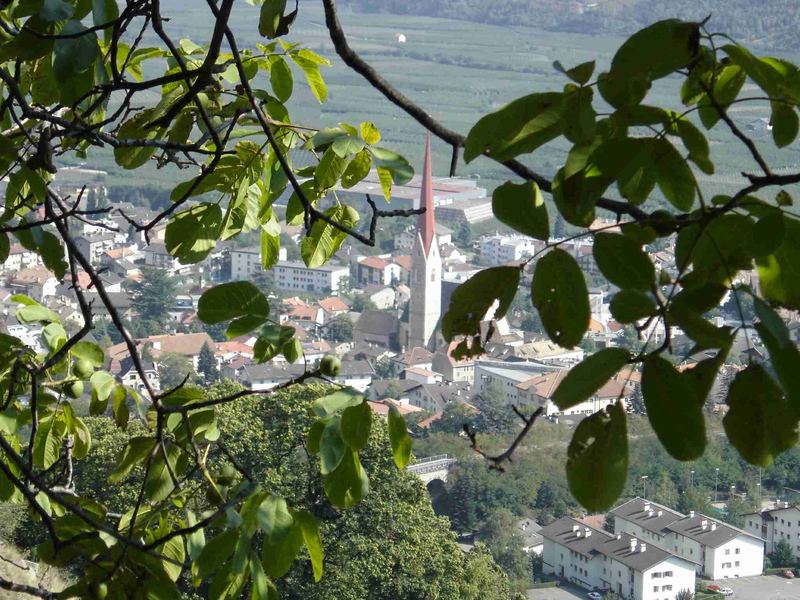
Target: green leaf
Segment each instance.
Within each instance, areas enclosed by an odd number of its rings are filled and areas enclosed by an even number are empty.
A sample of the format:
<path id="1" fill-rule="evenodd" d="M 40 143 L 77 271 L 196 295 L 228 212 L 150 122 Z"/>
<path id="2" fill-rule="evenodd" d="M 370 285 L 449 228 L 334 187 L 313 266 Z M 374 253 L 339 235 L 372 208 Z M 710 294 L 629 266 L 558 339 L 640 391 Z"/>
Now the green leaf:
<path id="1" fill-rule="evenodd" d="M 74 7 L 63 0 L 44 0 L 39 14 L 43 20 L 50 22 L 56 22 L 70 19 L 74 13 Z"/>
<path id="2" fill-rule="evenodd" d="M 595 61 L 590 61 L 582 63 L 570 69 L 565 69 L 560 61 L 556 61 L 552 64 L 556 70 L 564 74 L 577 84 L 584 85 L 590 80 L 595 68 Z"/>
<path id="3" fill-rule="evenodd" d="M 117 385 L 114 390 L 113 399 L 113 407 L 112 407 L 115 423 L 119 429 L 126 429 L 130 415 L 127 403 L 127 393 L 126 388 L 120 385 Z"/>
<path id="4" fill-rule="evenodd" d="M 292 72 L 287 62 L 280 56 L 272 56 L 270 59 L 270 80 L 272 88 L 279 101 L 285 102 L 291 97 L 293 89 L 293 77 Z"/>
<path id="5" fill-rule="evenodd" d="M 105 352 L 100 346 L 92 342 L 81 340 L 74 344 L 70 351 L 74 357 L 88 361 L 95 367 L 99 367 L 105 364 Z"/>
<path id="6" fill-rule="evenodd" d="M 164 451 L 157 451 L 152 461 L 150 470 L 144 484 L 145 495 L 152 502 L 160 502 L 168 497 L 175 489 L 175 484 L 170 474 L 170 468 L 175 472 L 176 461 L 178 450 L 171 446 L 166 451 L 166 460 L 164 455 Z M 167 464 L 167 459 L 169 462 L 169 467 Z"/>
<path id="7" fill-rule="evenodd" d="M 459 286 L 452 294 L 448 311 L 443 317 L 441 331 L 446 341 L 451 341 L 460 335 L 473 336 L 480 333 L 480 324 L 486 317 L 492 307 L 496 305 L 492 318 L 501 319 L 507 312 L 517 292 L 521 270 L 517 267 L 493 267 L 481 271 Z"/>
<path id="8" fill-rule="evenodd" d="M 312 454 L 319 454 L 321 447 L 321 439 L 326 427 L 326 421 L 318 420 L 313 423 L 307 432 L 306 441 L 306 449 Z"/>
<path id="9" fill-rule="evenodd" d="M 653 152 L 656 174 L 656 181 L 661 191 L 670 203 L 678 209 L 685 212 L 690 210 L 694 202 L 696 191 L 696 181 L 693 173 L 686 161 L 668 140 L 662 138 L 655 141 L 655 146 Z"/>
<path id="10" fill-rule="evenodd" d="M 308 551 L 311 560 L 314 580 L 318 582 L 321 578 L 323 573 L 323 548 L 318 523 L 315 517 L 309 511 L 299 511 L 294 514 L 295 522 L 299 524 L 302 532 L 304 542 Z"/>
<path id="11" fill-rule="evenodd" d="M 684 461 L 693 460 L 702 456 L 706 443 L 705 423 L 702 411 L 702 405 L 696 402 L 688 380 L 684 379 L 668 361 L 659 356 L 652 356 L 644 362 L 641 389 L 649 420 L 660 441 L 669 454 L 675 458 Z"/>
<path id="12" fill-rule="evenodd" d="M 267 576 L 260 561 L 256 557 L 251 557 L 250 564 L 250 568 L 253 582 L 251 594 L 251 600 L 279 600 L 279 596 L 277 590 Z"/>
<path id="13" fill-rule="evenodd" d="M 272 39 L 283 34 L 281 25 L 284 17 L 284 12 L 286 5 L 286 0 L 265 0 L 262 5 L 260 12 L 258 30 L 261 35 Z"/>
<path id="14" fill-rule="evenodd" d="M 381 139 L 380 132 L 374 123 L 367 121 L 360 123 L 360 131 L 362 139 L 369 145 L 373 145 L 379 143 Z"/>
<path id="15" fill-rule="evenodd" d="M 214 324 L 230 320 L 239 317 L 250 317 L 261 321 L 254 328 L 264 322 L 269 316 L 269 304 L 267 299 L 257 287 L 248 281 L 236 281 L 215 286 L 203 293 L 198 302 L 198 318 L 205 323 Z"/>
<path id="16" fill-rule="evenodd" d="M 776 210 L 768 213 L 762 217 L 754 224 L 746 241 L 747 244 L 753 256 L 757 257 L 766 256 L 773 253 L 781 244 L 784 238 L 785 232 L 785 223 L 783 215 L 780 211 Z"/>
<path id="17" fill-rule="evenodd" d="M 595 139 L 596 113 L 592 105 L 593 92 L 591 88 L 568 85 L 565 89 L 561 119 L 561 127 L 565 138 L 575 144 L 581 145 L 590 143 Z"/>
<path id="18" fill-rule="evenodd" d="M 58 314 L 47 308 L 38 304 L 25 305 L 16 311 L 16 317 L 19 322 L 23 324 L 37 322 L 41 322 L 45 323 L 50 322 L 60 322 L 60 318 Z M 11 301 L 16 301 L 14 296 Z"/>
<path id="19" fill-rule="evenodd" d="M 34 438 L 33 451 L 32 455 L 34 465 L 39 468 L 46 469 L 50 468 L 59 458 L 62 444 L 62 439 L 65 433 L 64 422 L 55 415 L 47 419 L 40 420 L 39 425 Z"/>
<path id="20" fill-rule="evenodd" d="M 351 508 L 364 498 L 369 491 L 369 479 L 360 462 L 357 452 L 348 449 L 336 470 L 324 477 L 323 484 L 326 495 L 333 505 L 342 508 Z"/>
<path id="21" fill-rule="evenodd" d="M 282 349 L 282 353 L 286 359 L 291 364 L 296 363 L 303 355 L 303 351 L 302 344 L 299 339 L 293 338 L 285 343 Z"/>
<path id="22" fill-rule="evenodd" d="M 293 519 L 288 510 L 285 499 L 270 495 L 261 504 L 257 513 L 257 519 L 260 527 L 269 541 L 279 541 L 288 535 L 293 523 Z"/>
<path id="23" fill-rule="evenodd" d="M 781 391 L 761 365 L 753 364 L 738 373 L 730 387 L 727 400 L 730 408 L 723 420 L 725 431 L 731 443 L 749 463 L 763 467 L 769 467 L 777 455 L 795 446 L 798 441 L 798 416 L 792 412 L 784 399 Z"/>
<path id="24" fill-rule="evenodd" d="M 612 283 L 623 289 L 632 289 L 642 291 L 649 291 L 654 284 L 655 276 L 655 268 L 647 255 L 636 242 L 621 234 L 605 233 L 597 233 L 594 238 L 593 253 L 596 264 L 605 277 Z"/>
<path id="25" fill-rule="evenodd" d="M 303 544 L 303 539 L 302 530 L 299 524 L 293 524 L 284 537 L 279 540 L 266 540 L 263 547 L 263 563 L 265 571 L 271 578 L 276 579 L 286 574 L 289 570 Z"/>
<path id="26" fill-rule="evenodd" d="M 332 257 L 347 238 L 348 234 L 318 218 L 314 223 L 309 234 L 301 241 L 301 256 L 308 267 L 315 268 L 323 265 Z M 352 208 L 344 206 L 335 206 L 325 211 L 325 214 L 337 223 L 350 229 L 354 228 L 359 220 L 359 213 Z"/>
<path id="27" fill-rule="evenodd" d="M 42 329 L 42 337 L 47 347 L 52 354 L 56 352 L 67 342 L 67 334 L 64 328 L 59 323 L 50 323 Z"/>
<path id="28" fill-rule="evenodd" d="M 336 418 L 328 422 L 324 429 L 319 443 L 320 465 L 320 473 L 323 475 L 328 475 L 338 467 L 342 460 L 347 449 L 341 435 L 341 423 L 340 419 Z"/>
<path id="29" fill-rule="evenodd" d="M 348 164 L 341 176 L 342 187 L 346 189 L 351 188 L 364 179 L 369 173 L 371 167 L 372 161 L 371 155 L 368 150 L 364 149 L 355 155 L 353 159 Z"/>
<path id="30" fill-rule="evenodd" d="M 598 390 L 628 362 L 629 354 L 627 350 L 620 348 L 605 348 L 588 357 L 569 371 L 556 390 L 553 396 L 553 401 L 561 410 L 565 410 L 586 400 Z"/>
<path id="31" fill-rule="evenodd" d="M 93 373 L 90 379 L 90 383 L 94 392 L 101 401 L 107 400 L 115 389 L 116 385 L 116 381 L 110 373 L 103 371 L 98 371 Z"/>
<path id="32" fill-rule="evenodd" d="M 148 109 L 138 113 L 123 123 L 117 133 L 117 137 L 123 140 L 128 139 L 150 141 L 161 138 L 164 132 L 164 128 L 148 126 L 155 115 L 154 109 Z M 152 157 L 156 150 L 154 146 L 119 146 L 114 148 L 114 156 L 117 163 L 124 168 L 131 170 L 141 167 Z M 174 193 L 179 191 L 182 186 L 178 186 Z"/>
<path id="33" fill-rule="evenodd" d="M 588 328 L 591 315 L 586 284 L 582 271 L 573 257 L 564 250 L 554 249 L 538 261 L 534 274 L 532 286 L 532 301 L 539 313 L 548 336 L 559 345 L 568 348 L 578 345 Z"/>
<path id="34" fill-rule="evenodd" d="M 760 298 L 754 296 L 754 303 L 755 313 L 759 321 L 755 327 L 768 351 L 772 366 L 788 398 L 789 402 L 796 414 L 800 415 L 800 378 L 796 377 L 800 369 L 800 351 L 791 339 L 786 325 L 781 317 Z"/>
<path id="35" fill-rule="evenodd" d="M 625 413 L 620 403 L 615 403 L 583 420 L 578 425 L 567 450 L 566 472 L 570 489 L 576 500 L 591 512 L 604 511 L 611 507 L 623 491 L 627 475 L 628 459 L 628 449 Z"/>
<path id="36" fill-rule="evenodd" d="M 771 122 L 772 124 L 772 136 L 776 146 L 781 148 L 789 145 L 796 139 L 800 128 L 800 119 L 794 106 L 780 101 L 773 101 L 772 106 Z"/>
<path id="37" fill-rule="evenodd" d="M 746 75 L 743 69 L 737 65 L 725 65 L 717 76 L 716 82 L 713 89 L 713 95 L 718 105 L 726 110 L 736 99 L 746 80 Z M 721 118 L 719 113 L 713 105 L 707 94 L 703 94 L 698 103 L 700 120 L 708 130 L 715 126 Z"/>
<path id="38" fill-rule="evenodd" d="M 236 528 L 231 528 L 223 531 L 207 542 L 199 556 L 193 565 L 199 579 L 205 579 L 218 570 L 232 556 L 237 544 L 241 532 Z"/>
<path id="39" fill-rule="evenodd" d="M 785 233 L 781 245 L 770 255 L 756 258 L 756 262 L 758 269 L 760 293 L 768 301 L 792 309 L 800 309 L 800 220 L 786 216 L 784 220 Z"/>
<path id="40" fill-rule="evenodd" d="M 66 23 L 59 33 L 63 36 L 74 36 L 72 37 L 61 37 L 55 40 L 53 48 L 53 72 L 57 80 L 61 82 L 67 82 L 81 73 L 88 70 L 99 56 L 99 47 L 96 34 L 91 32 L 78 21 L 73 20 Z"/>
<path id="41" fill-rule="evenodd" d="M 679 69 L 687 67 L 697 53 L 699 45 L 699 24 L 667 19 L 653 24 L 637 32 L 626 40 L 616 53 L 613 59 L 608 74 L 601 75 L 601 84 L 599 88 L 604 98 L 614 107 L 637 104 L 645 97 L 652 81 L 662 78 Z"/>
<path id="42" fill-rule="evenodd" d="M 547 211 L 541 191 L 535 182 L 531 181 L 519 184 L 507 182 L 495 189 L 492 198 L 492 208 L 494 215 L 498 220 L 519 232 L 540 240 L 548 240 L 550 235 Z"/>
<path id="43" fill-rule="evenodd" d="M 395 464 L 399 469 L 404 469 L 407 465 L 410 459 L 412 447 L 412 442 L 408 432 L 408 427 L 406 421 L 395 407 L 391 405 L 388 415 L 388 424 L 389 436 Z"/>
<path id="44" fill-rule="evenodd" d="M 733 341 L 730 327 L 717 327 L 707 320 L 700 314 L 679 304 L 671 306 L 669 312 L 670 319 L 678 326 L 693 340 L 702 348 L 721 348 L 729 346 Z"/>
<path id="45" fill-rule="evenodd" d="M 655 303 L 650 296 L 642 292 L 635 290 L 627 289 L 619 292 L 613 297 L 610 303 L 610 311 L 615 320 L 621 323 L 633 323 L 651 315 L 656 311 L 656 307 Z"/>
<path id="46" fill-rule="evenodd" d="M 464 153 L 464 159 L 467 163 L 484 153 L 500 161 L 511 159 L 521 154 L 529 153 L 561 134 L 562 94 L 553 92 L 532 94 L 515 100 L 498 111 L 485 116 L 474 125 L 467 137 Z"/>
<path id="47" fill-rule="evenodd" d="M 377 172 L 385 200 L 389 202 L 391 198 L 391 193 L 393 184 L 392 173 L 388 168 L 382 167 L 377 167 Z"/>
<path id="48" fill-rule="evenodd" d="M 340 428 L 341 439 L 353 450 L 360 450 L 365 446 L 369 438 L 372 422 L 372 412 L 365 400 L 361 404 L 347 408 L 342 414 Z"/>
<path id="49" fill-rule="evenodd" d="M 337 154 L 332 146 L 326 150 L 315 171 L 314 176 L 315 184 L 318 194 L 335 187 L 345 170 L 349 162 L 349 158 L 343 158 Z"/>
<path id="50" fill-rule="evenodd" d="M 298 53 L 289 55 L 304 73 L 307 82 L 313 94 L 319 103 L 324 103 L 328 95 L 328 89 L 320 70 L 320 63 L 309 59 L 303 54 Z"/>
<path id="51" fill-rule="evenodd" d="M 202 261 L 213 249 L 216 245 L 222 223 L 222 212 L 219 204 L 201 203 L 176 214 L 172 217 L 167 225 L 165 235 L 165 245 L 168 252 L 180 260 L 184 264 L 193 264 Z"/>
<path id="52" fill-rule="evenodd" d="M 316 400 L 312 403 L 312 408 L 315 414 L 324 419 L 329 417 L 349 407 L 359 405 L 363 400 L 363 396 L 353 389 L 347 389 L 339 390 Z"/>
<path id="53" fill-rule="evenodd" d="M 388 170 L 391 174 L 393 183 L 397 185 L 403 185 L 409 182 L 412 178 L 414 174 L 413 168 L 410 164 L 404 157 L 393 151 L 384 148 L 376 147 L 371 147 L 370 151 L 372 154 L 374 165 L 380 169 L 382 168 Z"/>

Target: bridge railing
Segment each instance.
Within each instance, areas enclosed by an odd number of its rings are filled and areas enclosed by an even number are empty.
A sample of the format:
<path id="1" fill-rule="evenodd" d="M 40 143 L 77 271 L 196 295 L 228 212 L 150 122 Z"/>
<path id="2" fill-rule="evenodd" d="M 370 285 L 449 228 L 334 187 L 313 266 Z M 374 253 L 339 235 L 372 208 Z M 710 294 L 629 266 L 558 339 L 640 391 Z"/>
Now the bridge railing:
<path id="1" fill-rule="evenodd" d="M 447 469 L 458 460 L 448 454 L 443 454 L 421 459 L 413 464 L 408 466 L 407 470 L 416 474 L 420 474 Z"/>

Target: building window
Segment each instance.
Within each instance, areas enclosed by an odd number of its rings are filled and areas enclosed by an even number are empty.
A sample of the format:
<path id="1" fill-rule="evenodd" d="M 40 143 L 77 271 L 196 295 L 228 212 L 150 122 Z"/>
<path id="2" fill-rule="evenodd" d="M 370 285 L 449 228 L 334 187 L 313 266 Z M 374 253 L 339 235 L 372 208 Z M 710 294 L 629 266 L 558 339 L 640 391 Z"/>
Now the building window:
<path id="1" fill-rule="evenodd" d="M 738 554 L 736 555 L 740 554 L 740 548 L 736 548 L 735 550 L 735 554 Z"/>
<path id="2" fill-rule="evenodd" d="M 652 578 L 658 578 L 662 577 L 662 576 L 661 572 L 653 572 L 652 574 Z"/>
<path id="3" fill-rule="evenodd" d="M 654 592 L 658 592 L 659 590 L 659 586 L 654 586 L 653 590 Z"/>
<path id="4" fill-rule="evenodd" d="M 662 575 L 665 577 L 672 577 L 673 573 L 672 571 L 667 571 Z"/>
<path id="5" fill-rule="evenodd" d="M 666 586 L 662 586 L 661 590 L 664 591 L 671 591 L 672 589 L 672 585 L 664 585 Z"/>
<path id="6" fill-rule="evenodd" d="M 739 567 L 740 565 L 740 561 L 736 561 L 735 563 L 735 567 Z"/>
<path id="7" fill-rule="evenodd" d="M 730 549 L 726 549 L 725 552 L 726 557 L 728 555 L 730 555 Z"/>

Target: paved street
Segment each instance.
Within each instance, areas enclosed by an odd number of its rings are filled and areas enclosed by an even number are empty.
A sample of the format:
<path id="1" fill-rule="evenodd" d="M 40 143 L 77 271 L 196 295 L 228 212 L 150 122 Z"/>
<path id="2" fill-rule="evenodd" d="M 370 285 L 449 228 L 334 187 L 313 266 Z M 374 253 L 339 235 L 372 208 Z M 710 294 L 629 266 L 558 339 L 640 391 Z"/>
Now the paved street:
<path id="1" fill-rule="evenodd" d="M 528 590 L 527 593 L 528 600 L 577 600 L 575 599 L 587 600 L 586 595 L 589 591 L 573 586 L 564 586 L 562 587 L 557 587 Z"/>
<path id="2" fill-rule="evenodd" d="M 732 598 L 746 600 L 800 600 L 800 579 L 789 580 L 776 575 L 770 575 L 721 580 L 715 583 L 721 586 L 727 586 L 734 590 L 734 594 Z"/>

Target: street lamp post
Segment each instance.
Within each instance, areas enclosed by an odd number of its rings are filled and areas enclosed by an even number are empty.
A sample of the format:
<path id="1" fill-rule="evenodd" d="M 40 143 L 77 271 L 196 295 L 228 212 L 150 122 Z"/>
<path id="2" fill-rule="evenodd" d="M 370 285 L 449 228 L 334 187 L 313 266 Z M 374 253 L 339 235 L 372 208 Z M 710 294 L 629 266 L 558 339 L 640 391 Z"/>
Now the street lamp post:
<path id="1" fill-rule="evenodd" d="M 735 485 L 731 485 L 730 487 L 731 499 L 733 499 L 735 494 Z"/>
<path id="2" fill-rule="evenodd" d="M 717 492 L 718 480 L 719 468 L 715 468 L 715 478 L 714 499 L 715 504 L 717 501 Z"/>
<path id="3" fill-rule="evenodd" d="M 695 471 L 696 470 L 690 470 L 690 489 L 694 490 L 693 489 L 693 478 Z"/>
<path id="4" fill-rule="evenodd" d="M 756 484 L 757 486 L 758 506 L 758 511 L 760 512 L 762 507 L 761 500 L 761 482 L 760 482 Z"/>
<path id="5" fill-rule="evenodd" d="M 643 486 L 643 498 L 647 499 L 646 490 L 646 482 L 649 477 L 648 475 L 642 475 L 641 478 Z"/>

